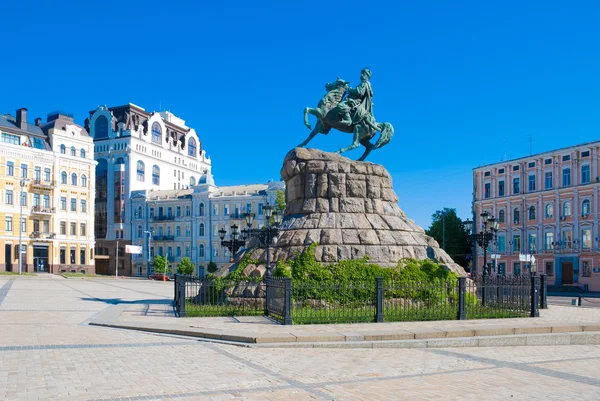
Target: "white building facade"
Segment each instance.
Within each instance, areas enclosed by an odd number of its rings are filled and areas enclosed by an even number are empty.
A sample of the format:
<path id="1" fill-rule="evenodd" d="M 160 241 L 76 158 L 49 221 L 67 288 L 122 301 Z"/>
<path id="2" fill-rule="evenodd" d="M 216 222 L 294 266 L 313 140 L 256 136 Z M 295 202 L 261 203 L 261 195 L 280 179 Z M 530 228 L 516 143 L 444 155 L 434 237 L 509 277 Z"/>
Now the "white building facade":
<path id="1" fill-rule="evenodd" d="M 180 191 L 195 185 L 203 175 L 211 172 L 211 164 L 194 129 L 186 126 L 185 121 L 168 112 L 148 112 L 139 106 L 128 104 L 123 106 L 111 107 L 101 106 L 90 113 L 90 117 L 85 124 L 94 140 L 95 158 L 98 163 L 96 170 L 96 191 L 95 230 L 97 254 L 96 268 L 99 273 L 114 274 L 117 261 L 117 248 L 120 256 L 118 271 L 119 275 L 133 275 L 129 257 L 124 257 L 125 244 L 131 244 L 134 237 L 132 221 L 135 217 L 131 200 L 132 194 L 142 191 L 150 192 L 164 190 Z"/>

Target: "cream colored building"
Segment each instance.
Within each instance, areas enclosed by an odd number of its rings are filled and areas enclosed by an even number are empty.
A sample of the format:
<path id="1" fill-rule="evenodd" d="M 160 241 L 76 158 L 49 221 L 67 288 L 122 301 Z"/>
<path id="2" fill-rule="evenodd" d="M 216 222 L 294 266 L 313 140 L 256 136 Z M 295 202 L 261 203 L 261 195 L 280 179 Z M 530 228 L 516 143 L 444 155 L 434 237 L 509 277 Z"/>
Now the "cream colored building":
<path id="1" fill-rule="evenodd" d="M 0 114 L 0 271 L 18 271 L 18 245 L 21 240 L 23 249 L 22 272 L 79 272 L 94 273 L 94 219 L 95 165 L 92 139 L 82 127 L 74 123 L 71 115 L 60 112 L 50 113 L 45 124 L 38 118 L 33 125 L 27 122 L 27 109 L 18 109 L 15 117 Z"/>

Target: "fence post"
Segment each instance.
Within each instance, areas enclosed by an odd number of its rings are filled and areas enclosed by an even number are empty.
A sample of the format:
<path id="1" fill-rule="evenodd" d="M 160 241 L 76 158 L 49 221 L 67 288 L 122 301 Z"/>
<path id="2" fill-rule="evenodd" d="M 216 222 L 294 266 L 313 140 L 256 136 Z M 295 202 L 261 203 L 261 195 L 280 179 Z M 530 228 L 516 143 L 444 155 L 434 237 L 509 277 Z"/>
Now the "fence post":
<path id="1" fill-rule="evenodd" d="M 174 306 L 177 307 L 178 295 L 178 276 L 179 275 L 175 274 L 174 279 Z"/>
<path id="2" fill-rule="evenodd" d="M 466 320 L 465 300 L 466 296 L 466 277 L 458 277 L 458 303 L 459 305 L 457 319 L 460 320 Z"/>
<path id="3" fill-rule="evenodd" d="M 284 325 L 291 325 L 292 323 L 291 307 L 292 307 L 292 278 L 284 278 L 285 287 L 284 310 L 285 310 Z"/>
<path id="4" fill-rule="evenodd" d="M 487 274 L 484 274 L 482 277 L 481 296 L 482 294 L 481 301 L 482 306 L 486 306 L 487 302 L 487 297 L 488 293 L 487 288 L 488 282 L 488 278 Z"/>
<path id="5" fill-rule="evenodd" d="M 381 277 L 376 277 L 376 322 L 383 322 L 384 320 L 383 305 L 383 278 Z"/>
<path id="6" fill-rule="evenodd" d="M 538 291 L 539 283 L 539 277 L 534 273 L 531 277 L 531 308 L 530 317 L 539 317 L 539 307 L 538 309 L 539 295 Z"/>
<path id="7" fill-rule="evenodd" d="M 265 316 L 269 316 L 269 308 L 270 302 L 269 304 L 270 298 L 270 288 L 269 284 L 271 279 L 265 276 L 264 278 L 265 288 Z"/>
<path id="8" fill-rule="evenodd" d="M 546 309 L 548 308 L 547 303 L 547 275 L 545 274 L 540 274 L 540 309 Z"/>
<path id="9" fill-rule="evenodd" d="M 187 316 L 186 309 L 186 284 L 187 280 L 185 279 L 181 279 L 183 280 L 179 280 L 179 286 L 178 303 L 177 308 L 179 315 L 179 317 L 185 317 Z"/>

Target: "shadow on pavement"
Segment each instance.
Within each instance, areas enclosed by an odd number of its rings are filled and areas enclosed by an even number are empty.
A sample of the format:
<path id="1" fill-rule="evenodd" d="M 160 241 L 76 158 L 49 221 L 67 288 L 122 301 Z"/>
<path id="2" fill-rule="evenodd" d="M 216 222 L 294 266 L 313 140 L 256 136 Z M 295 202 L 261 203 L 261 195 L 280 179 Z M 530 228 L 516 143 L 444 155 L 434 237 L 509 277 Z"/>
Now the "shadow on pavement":
<path id="1" fill-rule="evenodd" d="M 173 301 L 169 299 L 153 299 L 131 300 L 124 300 L 120 298 L 109 298 L 105 299 L 101 298 L 79 298 L 82 300 L 86 301 L 101 302 L 113 305 L 123 304 L 127 304 L 158 305 L 171 305 Z"/>

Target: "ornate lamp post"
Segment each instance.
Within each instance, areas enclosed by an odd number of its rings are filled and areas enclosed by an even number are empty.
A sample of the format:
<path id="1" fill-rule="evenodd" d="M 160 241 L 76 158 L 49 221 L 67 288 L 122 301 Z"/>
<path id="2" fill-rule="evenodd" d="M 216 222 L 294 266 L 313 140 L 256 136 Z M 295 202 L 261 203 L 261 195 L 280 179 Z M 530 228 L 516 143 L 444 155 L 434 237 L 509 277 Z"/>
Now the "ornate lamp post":
<path id="1" fill-rule="evenodd" d="M 485 277 L 489 274 L 489 267 L 487 264 L 487 248 L 494 238 L 499 226 L 499 222 L 485 211 L 480 215 L 483 225 L 483 229 L 478 233 L 469 234 L 469 240 L 479 245 L 483 250 L 483 256 L 484 256 L 482 272 Z M 470 220 L 466 220 L 464 223 L 467 232 L 472 232 L 473 224 Z"/>
<path id="2" fill-rule="evenodd" d="M 221 241 L 221 246 L 227 247 L 231 252 L 234 256 L 240 248 L 245 245 L 245 241 L 240 235 L 239 227 L 235 224 L 231 226 L 231 240 L 225 240 L 226 231 L 223 227 L 219 232 L 218 230 Z"/>

